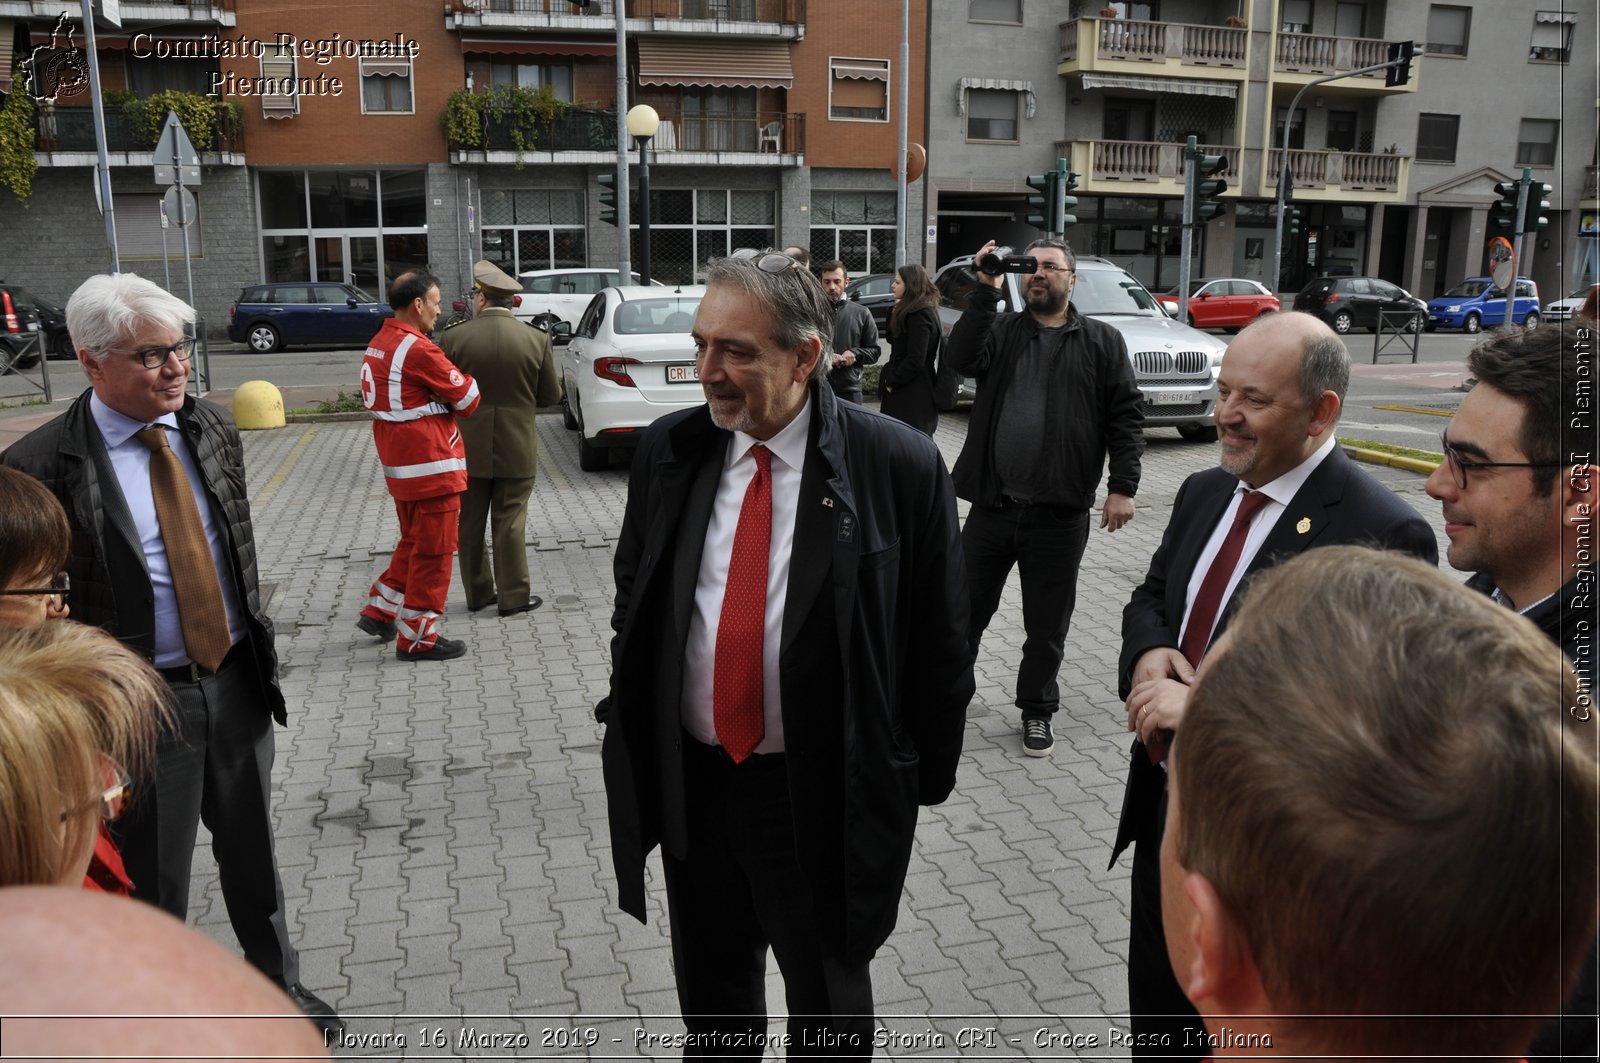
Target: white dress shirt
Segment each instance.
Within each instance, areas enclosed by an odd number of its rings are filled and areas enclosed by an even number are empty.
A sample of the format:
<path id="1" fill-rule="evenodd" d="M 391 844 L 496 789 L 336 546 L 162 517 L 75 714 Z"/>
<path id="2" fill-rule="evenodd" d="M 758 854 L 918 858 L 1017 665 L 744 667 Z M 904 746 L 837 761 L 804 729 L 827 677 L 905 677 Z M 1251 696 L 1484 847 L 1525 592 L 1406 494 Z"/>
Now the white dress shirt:
<path id="1" fill-rule="evenodd" d="M 1331 432 L 1328 438 L 1315 452 L 1292 469 L 1257 489 L 1269 499 L 1255 514 L 1238 560 L 1222 596 L 1216 619 L 1220 620 L 1238 584 L 1278 520 L 1310 475 L 1328 456 L 1337 444 L 1336 438 Z M 1234 494 L 1199 557 L 1187 587 L 1184 615 L 1185 629 L 1199 590 L 1231 527 L 1244 493 L 1251 488 L 1241 480 L 1235 487 Z M 1183 631 L 1179 631 L 1179 645 L 1183 644 Z"/>
<path id="2" fill-rule="evenodd" d="M 753 752 L 764 754 L 784 751 L 779 655 L 802 471 L 806 455 L 812 406 L 808 392 L 804 407 L 789 425 L 764 442 L 738 431 L 731 434 L 705 537 L 685 653 L 681 716 L 684 727 L 700 742 L 717 746 L 713 703 L 714 667 L 717 633 L 737 526 L 745 495 L 757 467 L 749 449 L 759 443 L 771 452 L 772 512 L 763 653 L 764 736 Z"/>
<path id="3" fill-rule="evenodd" d="M 243 616 L 227 555 L 227 543 L 209 503 L 198 467 L 178 426 L 175 413 L 169 413 L 153 422 L 136 421 L 105 405 L 96 394 L 90 397 L 90 411 L 104 442 L 123 499 L 141 539 L 139 543 L 154 594 L 154 666 L 162 669 L 191 662 L 182 635 L 177 603 L 150 482 L 150 450 L 133 436 L 151 424 L 161 424 L 167 431 L 169 445 L 183 466 L 194 494 L 217 571 L 228 619 L 231 641 L 237 643 L 244 633 Z"/>

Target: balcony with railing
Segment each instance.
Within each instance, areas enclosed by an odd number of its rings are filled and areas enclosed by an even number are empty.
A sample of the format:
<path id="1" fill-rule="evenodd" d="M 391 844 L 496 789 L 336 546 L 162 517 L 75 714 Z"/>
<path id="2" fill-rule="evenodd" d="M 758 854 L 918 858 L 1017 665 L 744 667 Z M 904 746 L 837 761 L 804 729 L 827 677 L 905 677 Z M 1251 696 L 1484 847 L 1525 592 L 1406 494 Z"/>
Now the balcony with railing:
<path id="1" fill-rule="evenodd" d="M 231 27 L 236 26 L 236 0 L 212 0 L 206 3 L 195 0 L 121 0 L 121 14 L 125 25 L 136 25 L 145 23 L 176 24 L 201 24 Z M 0 18 L 53 20 L 64 11 L 74 23 L 81 20 L 81 5 L 75 0 L 0 0 Z"/>
<path id="2" fill-rule="evenodd" d="M 85 107 L 60 107 L 39 104 L 34 112 L 35 154 L 40 166 L 73 167 L 95 165 L 97 150 L 92 109 Z M 163 128 L 124 110 L 108 107 L 104 112 L 108 158 L 112 166 L 154 165 L 154 150 Z M 192 121 L 186 129 L 204 166 L 245 166 L 243 123 L 235 110 L 224 105 L 216 110 L 211 127 L 201 129 Z"/>
<path id="3" fill-rule="evenodd" d="M 662 114 L 659 130 L 651 142 L 653 160 L 660 164 L 703 164 L 749 166 L 793 166 L 802 164 L 805 148 L 805 114 L 790 113 L 763 113 L 742 116 L 686 114 Z M 453 163 L 606 162 L 615 158 L 617 123 L 615 110 L 568 108 L 548 122 L 535 123 L 530 134 L 518 134 L 509 120 L 491 113 L 475 143 L 451 138 L 449 148 Z"/>
<path id="4" fill-rule="evenodd" d="M 1287 152 L 1296 201 L 1340 202 L 1402 202 L 1406 195 L 1411 157 L 1399 154 L 1350 152 L 1335 150 L 1291 150 Z M 1269 195 L 1276 190 L 1285 151 L 1281 149 L 1266 150 L 1261 193 Z"/>
<path id="5" fill-rule="evenodd" d="M 1305 84 L 1318 77 L 1354 71 L 1386 62 L 1390 57 L 1390 49 L 1399 42 L 1318 34 L 1281 32 L 1274 36 L 1273 73 L 1279 84 Z M 1420 63 L 1415 61 L 1407 85 L 1390 87 L 1386 83 L 1386 69 L 1320 85 L 1318 91 L 1327 94 L 1389 94 L 1416 91 Z"/>
<path id="6" fill-rule="evenodd" d="M 1065 76 L 1098 73 L 1243 81 L 1246 77 L 1248 30 L 1240 27 L 1104 18 L 1081 18 L 1059 23 L 1058 74 Z"/>
<path id="7" fill-rule="evenodd" d="M 804 37 L 808 0 L 630 0 L 624 6 L 631 29 L 665 32 L 713 33 L 796 41 Z M 446 28 L 483 30 L 570 29 L 593 31 L 613 28 L 617 0 L 592 0 L 588 7 L 579 9 L 567 0 L 448 0 L 445 8 Z"/>
<path id="8" fill-rule="evenodd" d="M 1183 143 L 1106 140 L 1056 141 L 1057 156 L 1069 159 L 1069 168 L 1079 175 L 1078 193 L 1100 194 L 1183 195 Z M 1199 146 L 1204 153 L 1222 156 L 1227 164 L 1221 173 L 1230 186 L 1225 196 L 1238 195 L 1241 150 L 1238 146 L 1208 144 Z"/>

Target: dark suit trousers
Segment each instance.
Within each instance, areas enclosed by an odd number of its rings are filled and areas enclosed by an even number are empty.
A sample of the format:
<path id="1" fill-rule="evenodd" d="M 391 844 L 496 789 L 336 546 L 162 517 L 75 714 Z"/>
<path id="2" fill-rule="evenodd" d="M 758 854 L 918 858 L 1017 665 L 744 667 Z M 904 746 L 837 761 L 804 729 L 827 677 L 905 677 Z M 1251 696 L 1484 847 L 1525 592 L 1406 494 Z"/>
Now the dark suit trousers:
<path id="1" fill-rule="evenodd" d="M 137 897 L 187 921 L 191 865 L 200 821 L 210 830 L 223 896 L 234 932 L 247 961 L 278 984 L 293 984 L 299 981 L 298 957 L 287 932 L 283 891 L 273 852 L 273 830 L 269 800 L 274 749 L 271 714 L 263 701 L 247 646 L 240 646 L 218 674 L 192 682 L 172 682 L 181 733 L 164 732 L 158 741 L 153 782 L 145 787 L 136 782 L 131 806 L 113 828 Z"/>
<path id="2" fill-rule="evenodd" d="M 527 604 L 531 593 L 527 558 L 525 529 L 528 500 L 535 482 L 533 477 L 512 479 L 469 476 L 467 490 L 462 494 L 459 521 L 459 547 L 461 578 L 469 610 L 481 609 L 497 598 L 499 609 L 517 608 Z M 484 548 L 485 524 L 490 527 L 493 546 L 492 573 Z"/>
<path id="3" fill-rule="evenodd" d="M 798 863 L 784 756 L 753 756 L 738 766 L 718 747 L 707 746 L 684 734 L 688 854 L 682 860 L 663 853 L 674 965 L 681 1007 L 688 1032 L 702 1042 L 685 1048 L 685 1057 L 728 1055 L 757 1060 L 767 1028 L 765 989 L 766 952 L 770 944 L 784 979 L 790 1044 L 784 1056 L 870 1056 L 874 1022 L 869 964 L 852 965 L 826 954 L 806 875 Z"/>
<path id="4" fill-rule="evenodd" d="M 1089 513 L 1055 506 L 1009 504 L 999 507 L 973 505 L 961 533 L 968 577 L 971 621 L 970 652 L 975 656 L 983 634 L 997 609 L 1012 566 L 1019 567 L 1025 637 L 1016 688 L 1016 703 L 1024 717 L 1053 715 L 1059 706 L 1058 672 L 1063 658 L 1065 639 L 1075 605 L 1077 574 L 1088 536 Z"/>
<path id="5" fill-rule="evenodd" d="M 1197 1059 L 1208 1056 L 1203 1022 L 1181 988 L 1172 969 L 1165 940 L 1162 912 L 1159 852 L 1165 824 L 1166 794 L 1163 790 L 1152 830 L 1143 831 L 1135 844 L 1131 878 L 1130 938 L 1128 968 L 1131 1027 L 1140 1045 L 1131 1052 L 1135 1058 L 1166 1057 Z"/>

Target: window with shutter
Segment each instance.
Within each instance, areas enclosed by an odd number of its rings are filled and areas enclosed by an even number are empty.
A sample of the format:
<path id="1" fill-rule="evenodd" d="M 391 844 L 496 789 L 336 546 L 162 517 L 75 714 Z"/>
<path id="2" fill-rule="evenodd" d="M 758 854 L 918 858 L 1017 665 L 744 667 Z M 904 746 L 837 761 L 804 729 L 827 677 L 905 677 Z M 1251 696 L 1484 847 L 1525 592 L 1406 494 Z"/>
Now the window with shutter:
<path id="1" fill-rule="evenodd" d="M 276 91 L 265 91 L 260 98 L 264 118 L 290 118 L 299 112 L 299 102 L 296 79 L 296 57 L 293 45 L 265 44 L 260 57 L 261 77 L 275 84 Z"/>
<path id="2" fill-rule="evenodd" d="M 888 118 L 889 82 L 890 64 L 886 59 L 830 58 L 830 119 L 836 119 L 886 122 Z"/>
<path id="3" fill-rule="evenodd" d="M 363 114 L 413 114 L 412 63 L 410 56 L 396 56 L 388 54 L 365 54 L 359 57 Z"/>

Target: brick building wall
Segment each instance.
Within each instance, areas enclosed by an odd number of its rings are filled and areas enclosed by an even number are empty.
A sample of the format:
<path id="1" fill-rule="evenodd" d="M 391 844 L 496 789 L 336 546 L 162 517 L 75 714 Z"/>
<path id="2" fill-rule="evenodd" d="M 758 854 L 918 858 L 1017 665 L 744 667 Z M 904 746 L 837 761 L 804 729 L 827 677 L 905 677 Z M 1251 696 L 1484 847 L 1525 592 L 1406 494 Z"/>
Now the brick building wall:
<path id="1" fill-rule="evenodd" d="M 806 36 L 793 47 L 794 88 L 789 92 L 787 111 L 807 114 L 806 163 L 814 167 L 889 167 L 894 159 L 898 136 L 900 18 L 898 3 L 862 3 L 851 0 L 809 0 Z M 830 57 L 876 58 L 890 60 L 889 105 L 887 121 L 835 120 L 829 118 Z M 927 2 L 910 3 L 910 106 L 908 114 L 908 142 L 926 144 L 923 85 L 925 74 Z"/>

